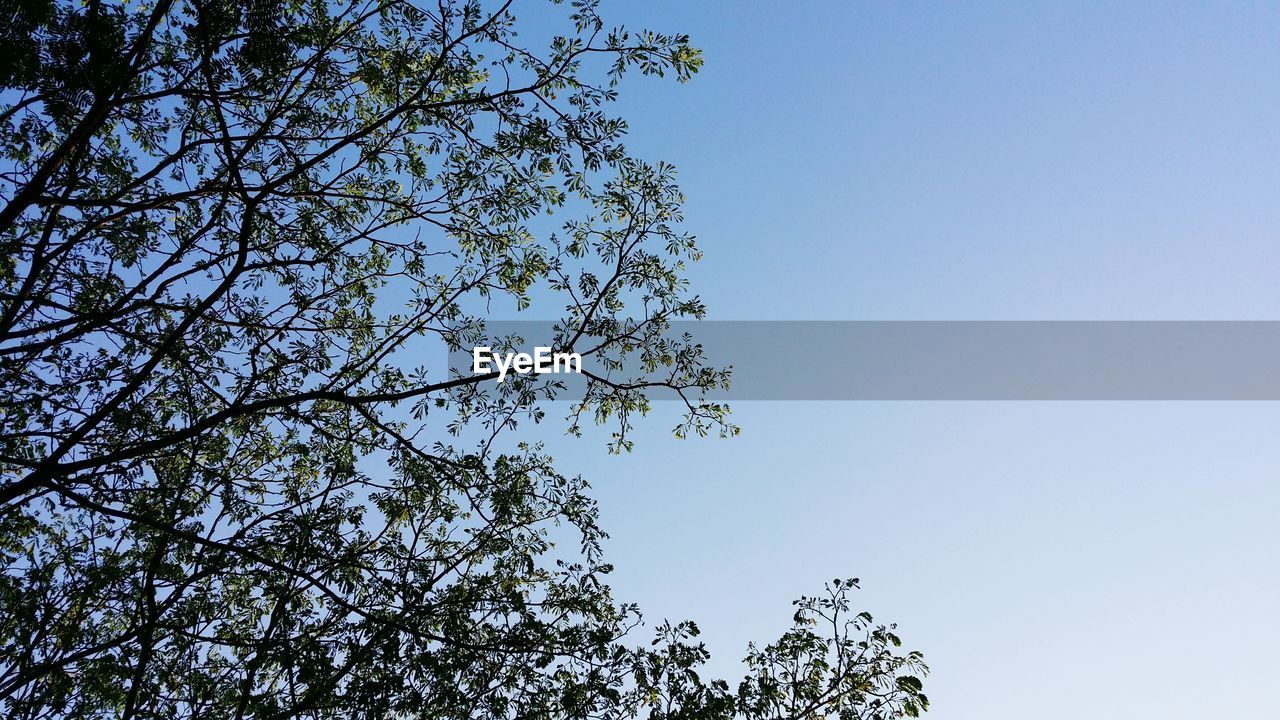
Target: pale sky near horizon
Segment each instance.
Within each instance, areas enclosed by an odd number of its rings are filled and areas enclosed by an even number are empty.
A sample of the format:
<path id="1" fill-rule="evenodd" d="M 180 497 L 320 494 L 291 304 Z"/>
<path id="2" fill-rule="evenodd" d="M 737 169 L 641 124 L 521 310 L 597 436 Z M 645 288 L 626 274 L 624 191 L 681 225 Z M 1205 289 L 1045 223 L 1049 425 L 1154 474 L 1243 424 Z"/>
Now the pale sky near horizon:
<path id="1" fill-rule="evenodd" d="M 707 253 L 690 277 L 718 319 L 1280 319 L 1280 5 L 1258 3 L 995 3 L 689 2 L 606 2 L 606 18 L 689 33 L 706 54 L 706 69 L 690 83 L 627 81 L 620 110 L 632 123 L 631 150 L 679 165 L 691 229 Z M 643 425 L 634 454 L 607 458 L 600 441 L 560 439 L 554 422 L 541 430 L 564 470 L 582 472 L 598 490 L 619 599 L 639 601 L 650 617 L 692 618 L 701 625 L 717 671 L 732 677 L 748 640 L 770 641 L 787 626 L 791 599 L 837 576 L 863 578 L 855 602 L 881 619 L 898 621 L 907 644 L 924 652 L 934 671 L 926 684 L 936 720 L 1269 718 L 1276 715 L 1271 694 L 1280 678 L 1280 487 L 1280 404 L 1274 403 L 741 403 L 734 412 L 744 434 L 733 441 L 675 441 L 665 415 Z"/>

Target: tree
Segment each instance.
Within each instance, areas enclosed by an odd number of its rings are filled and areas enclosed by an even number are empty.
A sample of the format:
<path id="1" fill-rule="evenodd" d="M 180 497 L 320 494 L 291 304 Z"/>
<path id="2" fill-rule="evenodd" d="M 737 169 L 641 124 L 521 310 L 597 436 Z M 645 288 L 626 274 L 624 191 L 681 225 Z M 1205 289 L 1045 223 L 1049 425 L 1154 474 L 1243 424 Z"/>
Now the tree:
<path id="1" fill-rule="evenodd" d="M 671 167 L 633 159 L 620 142 L 627 125 L 605 112 L 625 71 L 688 80 L 702 60 L 685 36 L 606 28 L 593 0 L 547 5 L 522 34 L 562 24 L 544 43 L 522 41 L 511 3 L 277 0 L 4 1 L 0 131 L 0 389 L 0 609 L 0 708 L 12 718 L 731 718 L 899 717 L 925 708 L 919 655 L 901 652 L 891 629 L 849 612 L 845 581 L 799 604 L 793 630 L 748 658 L 749 674 L 735 690 L 696 673 L 707 656 L 691 623 L 659 625 L 653 645 L 630 643 L 639 610 L 611 598 L 595 507 L 583 479 L 558 474 L 540 447 L 497 440 L 522 420 L 538 421 L 565 386 L 535 375 L 496 384 L 487 376 L 438 376 L 422 362 L 423 343 L 511 345 L 517 339 L 488 337 L 483 318 L 491 302 L 558 313 L 556 346 L 588 355 L 617 372 L 590 374 L 572 415 L 613 425 L 613 449 L 627 450 L 632 419 L 647 410 L 649 392 L 678 392 L 687 410 L 676 434 L 733 433 L 724 407 L 704 401 L 703 391 L 728 382 L 728 372 L 706 365 L 691 338 L 670 336 L 669 321 L 703 314 L 681 271 L 699 252 L 679 226 L 681 198 Z M 628 358 L 652 372 L 626 376 Z M 549 214 L 573 217 L 553 229 Z"/>

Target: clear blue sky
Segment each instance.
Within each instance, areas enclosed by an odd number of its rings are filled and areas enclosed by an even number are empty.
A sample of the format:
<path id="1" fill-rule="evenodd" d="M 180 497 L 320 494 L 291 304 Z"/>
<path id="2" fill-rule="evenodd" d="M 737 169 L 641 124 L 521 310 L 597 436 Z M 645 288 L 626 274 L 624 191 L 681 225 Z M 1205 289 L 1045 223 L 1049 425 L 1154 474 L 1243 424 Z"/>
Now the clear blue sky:
<path id="1" fill-rule="evenodd" d="M 1280 319 L 1280 5 L 1272 3 L 1037 3 L 651 2 L 616 2 L 611 14 L 632 24 L 688 32 L 706 53 L 706 68 L 690 85 L 630 80 L 622 104 L 639 155 L 676 162 L 688 197 L 688 224 L 708 254 L 691 276 L 717 319 Z M 644 425 L 634 454 L 607 458 L 600 441 L 559 439 L 554 425 L 542 429 L 565 469 L 583 472 L 597 487 L 621 599 L 640 601 L 651 616 L 699 621 L 721 672 L 732 675 L 748 641 L 774 639 L 790 618 L 789 600 L 838 575 L 863 578 L 860 606 L 900 624 L 907 644 L 924 651 L 934 670 L 927 687 L 939 720 L 1271 718 L 1280 670 L 1280 403 L 740 403 L 734 412 L 744 434 L 733 441 L 675 441 L 664 416 Z"/>

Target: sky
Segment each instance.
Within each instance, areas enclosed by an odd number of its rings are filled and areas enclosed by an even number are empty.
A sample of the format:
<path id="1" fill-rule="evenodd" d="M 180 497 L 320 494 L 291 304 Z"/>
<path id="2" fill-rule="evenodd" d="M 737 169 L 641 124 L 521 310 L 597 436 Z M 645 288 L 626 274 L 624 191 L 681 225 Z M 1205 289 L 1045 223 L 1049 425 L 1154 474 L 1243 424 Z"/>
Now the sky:
<path id="1" fill-rule="evenodd" d="M 630 150 L 643 157 L 676 163 L 687 198 L 687 223 L 707 255 L 689 274 L 714 319 L 1143 320 L 1280 318 L 1280 5 L 1272 3 L 884 3 L 646 1 L 605 3 L 606 16 L 633 26 L 689 33 L 706 55 L 706 67 L 690 84 L 628 79 L 618 111 L 631 122 Z M 729 440 L 672 440 L 668 405 L 640 428 L 634 453 L 608 457 L 600 438 L 564 439 L 552 423 L 539 429 L 563 469 L 584 474 L 596 487 L 619 599 L 639 602 L 650 617 L 697 620 L 718 672 L 733 678 L 749 641 L 771 641 L 787 627 L 793 597 L 816 592 L 833 576 L 863 579 L 854 602 L 880 619 L 898 622 L 906 645 L 923 651 L 933 670 L 926 684 L 935 720 L 1274 718 L 1273 692 L 1280 675 L 1280 486 L 1280 404 L 1265 402 L 743 402 L 734 407 L 742 436 Z"/>

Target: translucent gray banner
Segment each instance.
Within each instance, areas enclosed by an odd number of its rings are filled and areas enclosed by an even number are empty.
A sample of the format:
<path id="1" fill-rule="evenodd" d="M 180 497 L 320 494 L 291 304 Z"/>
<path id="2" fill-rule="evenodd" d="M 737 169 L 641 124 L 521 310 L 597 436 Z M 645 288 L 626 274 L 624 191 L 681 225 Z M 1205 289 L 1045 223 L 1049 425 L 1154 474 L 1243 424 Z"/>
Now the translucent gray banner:
<path id="1" fill-rule="evenodd" d="M 1280 400 L 1280 321 L 694 321 L 672 323 L 669 335 L 689 334 L 702 347 L 709 365 L 732 366 L 732 387 L 709 393 L 708 398 L 719 400 Z M 550 344 L 554 334 L 551 322 L 488 322 L 486 336 L 518 335 L 525 341 L 523 351 Z M 450 366 L 460 376 L 472 375 L 471 348 L 450 354 Z M 629 365 L 610 374 L 616 379 L 643 377 L 644 373 Z M 586 380 L 580 375 L 557 375 L 571 389 Z M 602 373 L 588 354 L 581 360 L 585 370 Z M 666 393 L 655 391 L 653 400 L 669 399 Z"/>

